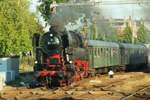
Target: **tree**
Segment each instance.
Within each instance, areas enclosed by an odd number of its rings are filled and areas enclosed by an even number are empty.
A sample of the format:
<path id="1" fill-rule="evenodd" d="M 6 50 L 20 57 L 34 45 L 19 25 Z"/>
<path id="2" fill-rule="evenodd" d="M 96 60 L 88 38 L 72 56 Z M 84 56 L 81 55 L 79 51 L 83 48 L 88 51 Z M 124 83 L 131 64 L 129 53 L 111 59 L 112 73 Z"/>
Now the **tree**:
<path id="1" fill-rule="evenodd" d="M 132 43 L 132 31 L 131 27 L 130 27 L 128 22 L 126 22 L 126 26 L 124 30 L 123 31 L 123 35 L 120 39 L 119 38 L 120 42 L 131 43 Z"/>
<path id="2" fill-rule="evenodd" d="M 32 34 L 38 31 L 42 31 L 38 29 L 41 27 L 35 19 L 35 15 L 30 13 L 28 9 L 29 7 L 29 2 L 26 1 L 28 0 L 11 0 L 7 1 L 5 0 L 1 0 L 0 3 L 0 56 L 6 56 L 15 55 L 19 55 L 20 52 L 25 52 L 29 50 L 31 50 L 32 46 L 31 40 L 32 36 Z"/>
<path id="3" fill-rule="evenodd" d="M 140 24 L 137 34 L 137 38 L 136 42 L 141 43 L 145 43 L 146 41 L 146 35 L 147 31 L 144 25 L 144 22 L 142 21 L 141 20 Z"/>

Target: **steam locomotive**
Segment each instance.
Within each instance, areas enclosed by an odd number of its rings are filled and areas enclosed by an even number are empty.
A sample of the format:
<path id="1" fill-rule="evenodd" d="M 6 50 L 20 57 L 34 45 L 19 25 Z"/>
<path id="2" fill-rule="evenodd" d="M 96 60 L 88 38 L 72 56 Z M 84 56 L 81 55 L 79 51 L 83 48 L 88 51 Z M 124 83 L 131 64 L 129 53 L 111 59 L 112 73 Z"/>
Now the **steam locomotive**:
<path id="1" fill-rule="evenodd" d="M 45 85 L 49 87 L 56 86 L 62 86 L 70 84 L 74 81 L 77 81 L 81 79 L 81 78 L 88 77 L 88 71 L 89 67 L 88 58 L 88 54 L 87 50 L 84 46 L 83 38 L 82 37 L 80 33 L 70 31 L 70 32 L 65 31 L 61 33 L 54 30 L 56 29 L 52 28 L 51 28 L 49 32 L 46 33 L 41 36 L 38 34 L 34 34 L 33 39 L 33 44 L 36 57 L 34 69 L 35 73 L 36 73 L 35 78 L 40 84 Z"/>
<path id="2" fill-rule="evenodd" d="M 95 74 L 106 72 L 108 72 L 109 69 L 118 70 L 123 66 L 123 68 L 127 67 L 131 69 L 136 65 L 136 68 L 140 68 L 147 65 L 148 64 L 150 51 L 149 46 L 142 45 L 138 45 L 123 43 L 108 42 L 104 41 L 96 40 L 88 40 L 81 34 L 76 32 L 70 31 L 59 32 L 54 29 L 55 28 L 50 28 L 49 32 L 46 33 L 41 36 L 38 34 L 34 34 L 33 39 L 33 45 L 36 57 L 34 68 L 35 74 L 35 79 L 38 84 L 42 85 L 46 85 L 47 87 L 58 86 L 63 86 L 71 84 L 71 83 L 82 79 L 94 73 Z"/>

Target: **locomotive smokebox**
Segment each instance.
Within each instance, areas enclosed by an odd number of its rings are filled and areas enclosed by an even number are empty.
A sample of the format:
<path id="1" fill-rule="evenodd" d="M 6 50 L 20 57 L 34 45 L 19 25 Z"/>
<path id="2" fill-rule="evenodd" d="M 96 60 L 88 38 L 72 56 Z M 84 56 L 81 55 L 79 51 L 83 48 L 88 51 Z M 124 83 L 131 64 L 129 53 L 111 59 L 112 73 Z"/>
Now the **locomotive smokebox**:
<path id="1" fill-rule="evenodd" d="M 56 35 L 63 36 L 65 31 L 65 29 L 61 28 L 59 27 L 61 26 L 51 26 L 49 30 L 49 32 L 50 32 Z"/>

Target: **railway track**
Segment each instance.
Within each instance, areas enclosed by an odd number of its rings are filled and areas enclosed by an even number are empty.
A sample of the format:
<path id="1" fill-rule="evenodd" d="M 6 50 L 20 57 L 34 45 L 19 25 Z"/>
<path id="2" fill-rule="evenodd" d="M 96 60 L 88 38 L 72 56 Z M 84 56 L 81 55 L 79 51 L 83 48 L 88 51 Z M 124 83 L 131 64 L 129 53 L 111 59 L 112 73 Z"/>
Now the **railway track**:
<path id="1" fill-rule="evenodd" d="M 150 90 L 150 86 L 147 86 L 134 92 L 126 96 L 121 98 L 121 100 L 125 100 L 132 99 L 139 100 L 137 99 L 142 100 L 140 99 L 145 100 L 150 100 L 150 92 L 149 94 Z"/>
<path id="2" fill-rule="evenodd" d="M 86 87 L 77 86 L 79 85 L 74 86 L 64 87 L 56 89 L 44 90 L 39 89 L 39 91 L 35 90 L 28 93 L 23 92 L 19 95 L 14 97 L 15 99 L 16 100 L 42 100 L 48 98 L 56 99 L 71 98 L 84 99 L 85 97 L 85 95 L 93 95 L 91 96 L 98 95 L 105 95 L 110 94 L 110 95 L 114 93 L 107 88 L 109 88 L 113 87 L 121 83 L 124 79 L 124 78 L 120 80 L 116 80 L 111 84 L 107 83 L 107 84 L 99 86 L 94 86 L 90 88 L 88 87 L 84 88 Z M 72 100 L 74 99 L 69 99 Z M 59 97 L 58 95 L 59 93 Z"/>
<path id="3" fill-rule="evenodd" d="M 125 95 L 125 93 L 119 92 L 112 89 L 110 88 L 112 88 L 122 83 L 122 82 L 128 80 L 124 78 L 123 78 L 119 80 L 112 81 L 110 85 L 110 83 L 105 83 L 105 86 L 104 84 L 97 86 L 99 85 L 94 85 L 94 86 L 90 88 L 88 87 L 89 88 L 85 87 L 87 88 L 83 87 L 79 87 L 81 86 L 77 87 L 79 86 L 72 88 L 73 89 L 64 90 L 66 95 L 66 97 L 70 96 L 76 99 L 82 99 L 80 100 L 85 99 L 87 100 L 85 96 L 88 95 L 93 95 L 91 96 L 98 95 L 100 96 L 105 95 L 112 95 L 116 93 L 118 94 Z"/>
<path id="4" fill-rule="evenodd" d="M 118 73 L 114 78 L 108 78 L 108 76 L 104 75 L 97 77 L 92 78 L 84 79 L 78 82 L 72 86 L 60 87 L 55 89 L 51 89 L 49 90 L 44 87 L 32 89 L 28 89 L 24 87 L 14 88 L 12 88 L 13 90 L 8 89 L 7 91 L 1 95 L 3 99 L 0 98 L 0 100 L 43 100 L 58 99 L 67 100 L 63 98 L 70 98 L 69 100 L 79 99 L 88 100 L 96 100 L 94 99 L 100 100 L 103 98 L 108 98 L 108 100 L 113 100 L 113 97 L 118 97 L 116 98 L 118 99 L 114 98 L 114 100 L 129 100 L 127 99 L 137 100 L 145 100 L 149 98 L 150 96 L 150 86 L 147 86 L 150 84 L 144 85 L 143 83 L 145 79 L 145 83 L 149 78 L 149 76 L 143 80 L 142 79 L 144 78 L 143 74 L 139 73 L 138 74 L 132 73 L 126 74 L 122 73 Z M 130 82 L 134 82 L 133 84 L 129 84 L 129 85 L 133 85 L 135 88 L 132 90 L 128 91 L 124 91 L 124 87 L 121 87 L 125 85 L 122 85 L 127 83 Z M 95 80 L 102 81 L 98 84 L 91 85 L 90 82 L 91 80 Z M 138 84 L 136 87 L 135 83 L 137 83 L 142 80 L 142 84 L 138 86 Z M 138 80 L 140 81 L 135 81 Z"/>

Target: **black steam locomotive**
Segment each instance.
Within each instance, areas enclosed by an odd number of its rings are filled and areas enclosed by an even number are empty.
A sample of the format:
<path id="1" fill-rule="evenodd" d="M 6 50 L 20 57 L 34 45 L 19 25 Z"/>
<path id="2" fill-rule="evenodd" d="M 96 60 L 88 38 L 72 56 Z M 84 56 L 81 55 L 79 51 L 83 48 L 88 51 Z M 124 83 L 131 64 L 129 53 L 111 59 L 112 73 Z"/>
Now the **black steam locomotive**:
<path id="1" fill-rule="evenodd" d="M 35 74 L 35 78 L 39 85 L 45 85 L 49 87 L 54 86 L 62 86 L 70 84 L 73 81 L 77 81 L 84 77 L 87 77 L 88 75 L 88 70 L 89 68 L 87 50 L 84 45 L 84 42 L 82 37 L 81 34 L 74 32 L 66 32 L 68 31 L 61 32 L 57 32 L 53 27 L 51 28 L 50 28 L 49 32 L 45 33 L 41 36 L 38 34 L 34 34 L 33 39 L 33 44 L 36 57 L 34 68 Z"/>

